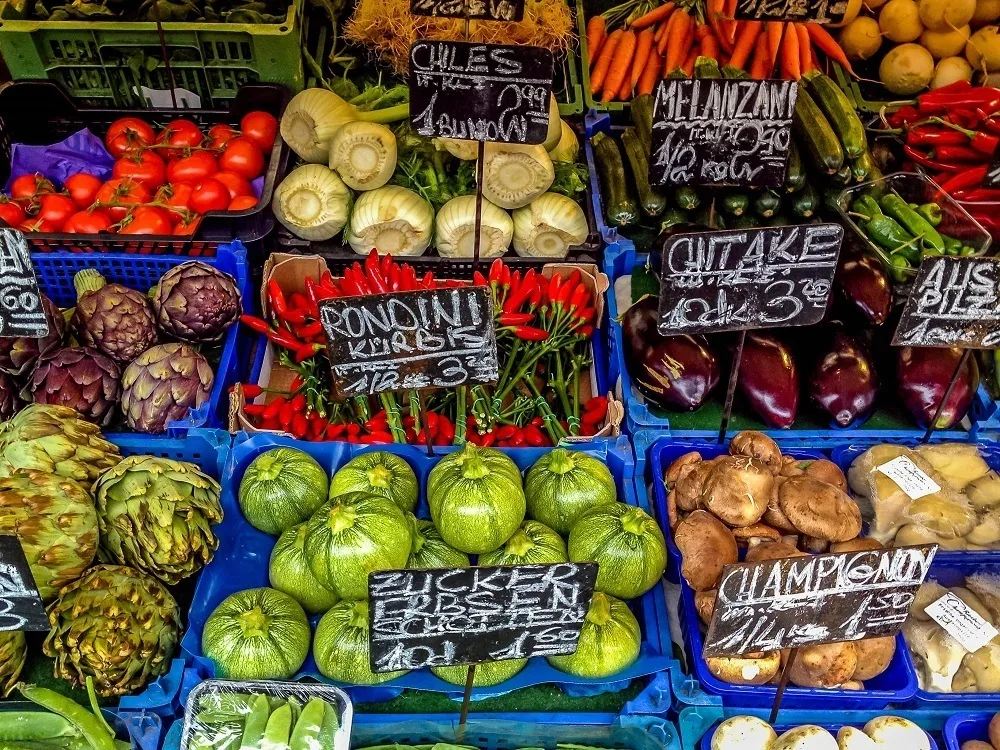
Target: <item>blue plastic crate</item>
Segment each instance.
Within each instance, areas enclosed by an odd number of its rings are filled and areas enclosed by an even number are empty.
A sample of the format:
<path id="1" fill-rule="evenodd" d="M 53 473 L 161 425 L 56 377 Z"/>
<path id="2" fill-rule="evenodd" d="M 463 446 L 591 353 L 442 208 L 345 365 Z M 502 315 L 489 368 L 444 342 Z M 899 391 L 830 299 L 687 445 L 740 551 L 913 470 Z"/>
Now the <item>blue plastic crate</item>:
<path id="1" fill-rule="evenodd" d="M 90 253 L 52 252 L 31 254 L 40 288 L 58 307 L 66 308 L 75 306 L 77 297 L 73 284 L 73 276 L 82 269 L 94 269 L 100 272 L 109 283 L 118 283 L 141 292 L 146 292 L 157 284 L 160 277 L 170 269 L 192 259 L 187 257 L 168 255 L 146 255 L 115 253 Z M 215 368 L 215 378 L 209 402 L 198 409 L 191 409 L 185 419 L 173 422 L 168 426 L 168 434 L 197 427 L 225 427 L 227 422 L 228 390 L 245 372 L 253 339 L 244 328 L 237 323 L 226 332 L 219 360 Z M 237 240 L 228 245 L 220 245 L 214 257 L 204 257 L 196 259 L 231 275 L 242 295 L 245 312 L 252 312 L 256 305 L 245 248 Z"/>
<path id="2" fill-rule="evenodd" d="M 988 727 L 995 713 L 992 711 L 979 713 L 967 712 L 953 714 L 947 720 L 944 727 L 944 738 L 946 750 L 960 750 L 963 743 L 969 740 L 979 740 L 988 743 Z M 994 704 L 993 709 L 1000 709 L 1000 705 Z"/>
<path id="3" fill-rule="evenodd" d="M 817 716 L 814 721 L 802 723 L 814 724 L 826 729 L 835 737 L 840 728 L 848 725 L 861 729 L 865 723 L 855 723 L 839 722 L 835 720 L 836 712 L 823 712 L 823 716 Z M 716 729 L 722 722 L 720 721 L 714 724 L 706 731 L 698 745 L 699 750 L 711 750 L 711 738 Z M 779 735 L 802 724 L 796 723 L 790 724 L 785 722 L 774 724 L 773 729 Z M 925 730 L 929 740 L 931 750 L 938 750 L 939 746 L 932 734 Z"/>
<path id="4" fill-rule="evenodd" d="M 432 458 L 419 446 L 365 446 L 342 443 L 305 443 L 286 438 L 260 434 L 248 439 L 238 437 L 225 471 L 222 502 L 226 517 L 218 529 L 219 536 L 233 543 L 223 546 L 199 578 L 182 645 L 182 653 L 189 666 L 203 670 L 202 678 L 212 675 L 212 664 L 201 655 L 201 634 L 206 619 L 224 598 L 240 590 L 268 585 L 268 563 L 275 539 L 253 528 L 243 518 L 236 496 L 240 479 L 251 461 L 265 451 L 278 446 L 296 447 L 312 455 L 331 475 L 353 457 L 372 450 L 387 450 L 406 459 L 417 475 L 422 490 L 417 512 L 426 517 L 426 501 L 423 491 L 427 476 L 442 455 L 457 448 L 437 448 Z M 669 667 L 669 633 L 666 621 L 666 604 L 662 586 L 655 587 L 631 604 L 642 629 L 643 640 L 639 659 L 628 669 L 608 679 L 579 679 L 558 671 L 541 658 L 532 659 L 518 675 L 495 687 L 473 689 L 473 699 L 490 697 L 532 685 L 555 683 L 572 696 L 622 690 L 634 679 L 655 674 Z M 615 442 L 605 441 L 574 445 L 574 449 L 596 456 L 606 464 L 614 477 L 621 501 L 642 506 L 634 494 L 632 449 L 626 437 Z M 462 688 L 439 679 L 428 671 L 420 670 L 374 687 L 346 686 L 355 701 L 382 701 L 396 696 L 405 688 L 429 690 L 460 697 Z M 548 448 L 502 450 L 523 470 L 529 468 Z M 311 678 L 330 682 L 320 674 L 311 655 L 296 678 Z"/>
<path id="5" fill-rule="evenodd" d="M 133 750 L 159 750 L 163 732 L 163 726 L 159 716 L 133 714 L 128 712 L 117 711 L 104 708 L 102 712 L 104 719 L 120 737 L 128 736 L 130 745 Z M 32 702 L 23 700 L 14 700 L 0 704 L 0 712 L 45 711 L 42 707 Z"/>

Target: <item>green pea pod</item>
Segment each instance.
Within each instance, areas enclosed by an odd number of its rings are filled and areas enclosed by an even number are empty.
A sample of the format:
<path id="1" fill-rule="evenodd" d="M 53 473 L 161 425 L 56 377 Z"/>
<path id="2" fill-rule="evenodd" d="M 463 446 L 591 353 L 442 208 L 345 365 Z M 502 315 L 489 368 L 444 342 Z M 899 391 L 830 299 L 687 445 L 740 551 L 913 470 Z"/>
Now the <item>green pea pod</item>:
<path id="1" fill-rule="evenodd" d="M 287 703 L 273 712 L 268 719 L 264 733 L 258 745 L 259 750 L 287 750 L 290 737 L 292 722 L 292 707 Z"/>
<path id="2" fill-rule="evenodd" d="M 207 720 L 202 717 L 208 712 L 214 713 L 220 716 L 225 715 L 230 717 L 222 720 L 227 721 L 235 719 L 241 720 L 247 716 L 256 696 L 242 693 L 210 693 L 200 697 L 198 719 L 203 723 Z"/>
<path id="3" fill-rule="evenodd" d="M 264 734 L 270 714 L 270 705 L 266 695 L 257 695 L 251 703 L 251 709 L 244 723 L 243 735 L 240 746 L 240 750 L 256 750 Z"/>
<path id="4" fill-rule="evenodd" d="M 882 197 L 879 203 L 885 214 L 897 221 L 915 236 L 920 238 L 920 243 L 923 248 L 936 250 L 942 253 L 945 251 L 945 245 L 941 236 L 933 226 L 924 218 L 908 206 L 904 200 L 894 193 L 889 193 Z"/>
<path id="5" fill-rule="evenodd" d="M 326 706 L 325 700 L 317 697 L 310 700 L 303 709 L 294 727 L 289 744 L 291 750 L 315 750 L 319 742 L 319 736 L 322 729 Z"/>
<path id="6" fill-rule="evenodd" d="M 105 722 L 74 701 L 46 688 L 29 685 L 23 685 L 19 688 L 21 693 L 25 698 L 62 717 L 74 725 L 87 740 L 94 750 L 116 750 L 114 737 L 107 732 Z"/>
<path id="7" fill-rule="evenodd" d="M 325 707 L 321 731 L 319 737 L 319 750 L 335 750 L 335 737 L 339 728 L 339 721 L 336 708 L 328 703 Z"/>
<path id="8" fill-rule="evenodd" d="M 296 697 L 292 696 L 289 696 L 286 701 L 291 711 L 290 726 L 294 727 L 298 720 L 301 712 L 302 706 Z"/>
<path id="9" fill-rule="evenodd" d="M 35 712 L 0 711 L 0 741 L 20 741 L 46 739 L 75 735 L 79 731 L 65 718 L 53 713 L 39 711 Z"/>

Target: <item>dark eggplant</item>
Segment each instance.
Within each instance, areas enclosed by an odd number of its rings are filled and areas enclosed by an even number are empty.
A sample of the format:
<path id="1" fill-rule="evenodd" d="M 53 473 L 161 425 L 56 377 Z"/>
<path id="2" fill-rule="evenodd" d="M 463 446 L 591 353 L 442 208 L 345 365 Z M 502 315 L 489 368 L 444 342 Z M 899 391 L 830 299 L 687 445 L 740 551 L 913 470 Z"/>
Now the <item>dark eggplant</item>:
<path id="1" fill-rule="evenodd" d="M 622 319 L 625 361 L 629 374 L 639 391 L 650 401 L 663 408 L 674 411 L 692 411 L 700 408 L 719 381 L 718 358 L 703 335 L 664 336 L 658 332 L 658 300 L 654 297 L 645 297 L 626 311 Z"/>
<path id="2" fill-rule="evenodd" d="M 789 347 L 773 336 L 764 333 L 748 331 L 740 362 L 738 382 L 739 390 L 749 402 L 755 413 L 769 426 L 777 428 L 787 428 L 794 424 L 799 396 L 799 379 L 797 367 Z"/>
<path id="3" fill-rule="evenodd" d="M 864 350 L 854 338 L 846 333 L 837 330 L 832 336 L 829 344 L 814 365 L 809 384 L 809 394 L 814 403 L 832 420 L 831 427 L 843 427 L 858 426 L 869 417 L 874 407 L 877 389 L 877 378 L 874 366 Z"/>
<path id="4" fill-rule="evenodd" d="M 955 348 L 900 347 L 897 352 L 897 375 L 899 396 L 920 427 L 925 428 L 930 425 L 962 356 L 963 350 Z M 964 366 L 936 425 L 935 429 L 946 429 L 955 425 L 966 415 L 979 384 L 979 372 L 975 357 L 970 357 Z"/>
<path id="5" fill-rule="evenodd" d="M 847 309 L 870 325 L 879 326 L 886 322 L 892 310 L 894 301 L 892 283 L 880 261 L 871 255 L 863 254 L 842 256 L 835 278 L 838 297 Z"/>

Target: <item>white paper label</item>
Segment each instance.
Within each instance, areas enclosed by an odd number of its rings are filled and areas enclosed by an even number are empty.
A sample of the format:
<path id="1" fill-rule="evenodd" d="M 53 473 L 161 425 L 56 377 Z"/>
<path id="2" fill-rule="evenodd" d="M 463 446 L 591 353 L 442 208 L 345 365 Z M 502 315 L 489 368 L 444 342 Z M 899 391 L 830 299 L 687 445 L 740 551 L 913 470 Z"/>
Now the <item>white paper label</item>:
<path id="1" fill-rule="evenodd" d="M 140 86 L 142 95 L 153 108 L 174 108 L 174 96 L 176 100 L 176 108 L 182 108 L 197 109 L 201 108 L 201 101 L 198 95 L 186 89 L 180 88 L 175 88 L 173 97 L 169 90 L 158 90 Z"/>
<path id="2" fill-rule="evenodd" d="M 926 613 L 969 652 L 973 653 L 991 641 L 1000 634 L 992 625 L 955 595 L 949 592 L 925 609 Z"/>
<path id="3" fill-rule="evenodd" d="M 935 482 L 910 459 L 905 456 L 900 456 L 877 467 L 877 471 L 892 479 L 909 498 L 915 500 L 940 491 L 941 487 Z"/>

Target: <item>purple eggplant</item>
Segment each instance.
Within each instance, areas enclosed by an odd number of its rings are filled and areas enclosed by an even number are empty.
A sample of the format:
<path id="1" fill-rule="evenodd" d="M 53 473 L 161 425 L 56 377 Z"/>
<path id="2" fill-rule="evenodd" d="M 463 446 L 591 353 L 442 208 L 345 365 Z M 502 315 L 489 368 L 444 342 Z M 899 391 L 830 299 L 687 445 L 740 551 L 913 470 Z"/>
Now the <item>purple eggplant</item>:
<path id="1" fill-rule="evenodd" d="M 755 413 L 769 426 L 777 428 L 790 428 L 795 419 L 799 395 L 799 380 L 798 371 L 790 349 L 785 344 L 769 334 L 748 331 L 739 366 L 738 386 L 740 391 L 749 402 Z"/>
<path id="2" fill-rule="evenodd" d="M 962 356 L 963 350 L 954 348 L 902 347 L 897 350 L 897 375 L 899 396 L 920 427 L 925 428 L 931 424 Z M 934 429 L 947 429 L 955 425 L 966 415 L 979 384 L 978 366 L 974 357 L 969 357 L 963 367 Z"/>
<path id="3" fill-rule="evenodd" d="M 634 304 L 624 315 L 622 320 L 626 367 L 637 388 L 647 399 L 663 408 L 674 411 L 694 411 L 702 405 L 719 382 L 719 361 L 704 335 L 663 336 L 658 330 L 658 299 L 647 297 Z"/>
<path id="4" fill-rule="evenodd" d="M 894 300 L 892 282 L 879 260 L 869 254 L 842 256 L 835 278 L 838 296 L 848 310 L 861 319 L 871 325 L 880 326 L 887 320 L 892 310 Z"/>
<path id="5" fill-rule="evenodd" d="M 877 378 L 874 366 L 866 353 L 855 339 L 846 333 L 837 331 L 832 336 L 829 344 L 814 365 L 809 384 L 809 393 L 813 401 L 831 420 L 834 427 L 856 426 L 868 419 L 874 407 L 877 389 Z"/>

